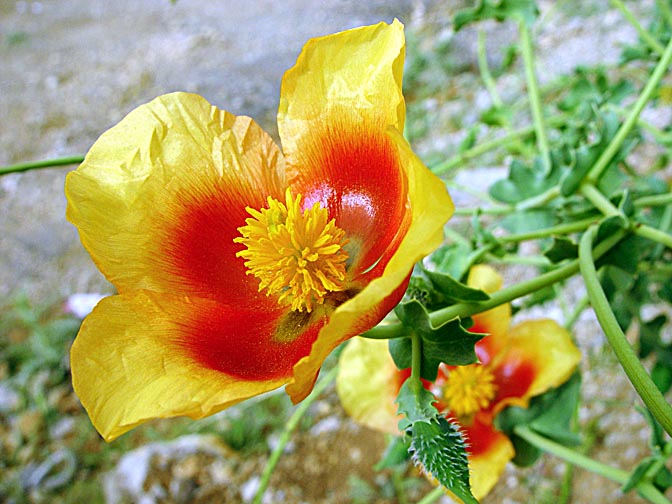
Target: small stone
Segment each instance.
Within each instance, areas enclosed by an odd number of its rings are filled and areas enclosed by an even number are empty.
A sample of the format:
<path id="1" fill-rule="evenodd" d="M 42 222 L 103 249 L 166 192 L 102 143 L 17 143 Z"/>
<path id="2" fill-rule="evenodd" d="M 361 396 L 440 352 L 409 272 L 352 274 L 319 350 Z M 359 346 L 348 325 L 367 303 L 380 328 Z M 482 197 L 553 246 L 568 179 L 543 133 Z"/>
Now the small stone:
<path id="1" fill-rule="evenodd" d="M 0 413 L 10 413 L 15 411 L 19 408 L 21 401 L 21 397 L 19 393 L 15 390 L 11 388 L 9 384 L 5 383 L 0 383 Z"/>

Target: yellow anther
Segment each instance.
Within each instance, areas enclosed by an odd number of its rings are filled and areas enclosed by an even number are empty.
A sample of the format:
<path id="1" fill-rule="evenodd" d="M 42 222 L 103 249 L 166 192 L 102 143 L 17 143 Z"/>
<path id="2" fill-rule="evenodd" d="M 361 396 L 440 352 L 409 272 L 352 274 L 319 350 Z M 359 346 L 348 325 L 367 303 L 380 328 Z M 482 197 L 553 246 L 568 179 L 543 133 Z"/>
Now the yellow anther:
<path id="1" fill-rule="evenodd" d="M 487 408 L 494 397 L 497 389 L 492 372 L 486 366 L 478 364 L 459 366 L 450 370 L 447 381 L 442 390 L 442 396 L 450 411 L 460 418 L 468 417 L 483 409 Z"/>
<path id="2" fill-rule="evenodd" d="M 299 193 L 294 199 L 287 188 L 284 204 L 268 196 L 268 207 L 258 210 L 246 208 L 251 217 L 246 219 L 246 225 L 237 229 L 243 235 L 233 240 L 247 247 L 236 254 L 246 260 L 247 273 L 259 279 L 259 291 L 265 290 L 267 295 L 277 296 L 278 302 L 291 304 L 291 310 L 311 312 L 314 306 L 322 303 L 329 292 L 343 291 L 345 287 L 347 254 L 342 247 L 347 243 L 345 232 L 336 225 L 334 219 L 329 220 L 328 211 L 317 202 L 310 208 L 302 211 L 300 205 L 302 197 Z"/>

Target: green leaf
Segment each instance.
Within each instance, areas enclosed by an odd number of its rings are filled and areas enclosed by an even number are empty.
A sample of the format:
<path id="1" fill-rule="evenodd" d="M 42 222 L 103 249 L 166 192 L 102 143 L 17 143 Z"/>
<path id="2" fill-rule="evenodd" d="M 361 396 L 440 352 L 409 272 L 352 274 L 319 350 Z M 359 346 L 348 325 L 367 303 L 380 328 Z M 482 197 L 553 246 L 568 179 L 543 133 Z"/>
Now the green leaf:
<path id="1" fill-rule="evenodd" d="M 507 434 L 512 441 L 516 450 L 516 457 L 513 461 L 519 465 L 527 466 L 534 462 L 541 452 L 514 433 L 514 428 L 519 425 L 525 425 L 538 433 L 565 445 L 575 445 L 579 443 L 579 437 L 571 428 L 573 416 L 579 402 L 581 378 L 579 373 L 575 373 L 565 384 L 540 396 L 532 398 L 527 409 L 514 406 L 508 407 L 497 416 L 495 423 L 496 427 Z"/>
<path id="2" fill-rule="evenodd" d="M 523 211 L 517 211 L 510 214 L 502 219 L 501 224 L 506 230 L 513 234 L 526 233 L 548 228 L 555 223 L 554 212 L 550 209 L 545 208 L 543 209 L 534 209 Z"/>
<path id="3" fill-rule="evenodd" d="M 411 429 L 411 444 L 409 449 L 416 464 L 421 466 L 428 473 L 459 498 L 466 504 L 477 504 L 478 502 L 471 493 L 469 481 L 469 472 L 466 448 L 464 440 L 457 426 L 448 422 L 444 417 L 439 417 L 428 422 L 415 422 Z"/>
<path id="4" fill-rule="evenodd" d="M 444 323 L 437 327 L 433 327 L 428 313 L 419 301 L 414 300 L 397 305 L 395 312 L 404 325 L 422 337 L 422 356 L 421 377 L 429 381 L 434 381 L 437 376 L 439 366 L 441 362 L 451 365 L 464 365 L 471 364 L 477 361 L 474 346 L 484 335 L 470 332 L 464 329 L 459 319 L 454 319 Z M 390 341 L 389 346 L 390 352 L 397 367 L 401 369 L 411 367 L 412 343 L 410 338 L 399 338 Z"/>
<path id="5" fill-rule="evenodd" d="M 621 488 L 622 493 L 626 493 L 633 489 L 642 479 L 646 474 L 649 469 L 656 461 L 656 457 L 646 457 L 640 461 L 636 468 L 632 471 L 628 479 L 625 484 Z"/>
<path id="6" fill-rule="evenodd" d="M 401 386 L 397 397 L 398 413 L 404 415 L 404 418 L 399 421 L 399 430 L 404 432 L 416 422 L 428 422 L 437 418 L 440 416 L 438 411 L 434 406 L 436 399 L 432 393 L 423 387 L 421 383 L 414 384 L 413 378 L 408 378 Z"/>
<path id="7" fill-rule="evenodd" d="M 494 19 L 500 22 L 509 19 L 517 21 L 524 21 L 527 25 L 532 25 L 538 15 L 539 11 L 536 4 L 533 0 L 480 0 L 478 5 L 475 8 L 462 10 L 457 13 L 454 19 L 454 29 L 457 31 L 467 24 L 488 19 Z"/>
<path id="8" fill-rule="evenodd" d="M 542 159 L 537 155 L 532 166 L 526 166 L 520 161 L 514 158 L 509 167 L 509 176 L 505 179 L 501 179 L 492 184 L 489 190 L 490 195 L 498 201 L 509 204 L 515 204 L 541 194 L 557 184 L 560 178 L 560 165 L 562 161 L 559 151 L 552 151 L 552 166 L 551 171 L 547 176 L 544 171 Z"/>
<path id="9" fill-rule="evenodd" d="M 477 289 L 472 288 L 456 280 L 449 275 L 444 273 L 427 270 L 422 264 L 417 264 L 414 270 L 407 289 L 406 298 L 419 301 L 427 310 L 432 311 L 463 301 L 470 302 L 477 302 L 489 299 L 487 293 Z"/>
<path id="10" fill-rule="evenodd" d="M 440 247 L 436 252 L 432 254 L 430 258 L 437 271 L 447 274 L 457 279 L 463 278 L 467 273 L 471 265 L 470 258 L 473 249 L 468 243 L 460 242 L 450 244 Z"/>
<path id="11" fill-rule="evenodd" d="M 578 245 L 572 239 L 562 236 L 554 236 L 553 241 L 550 247 L 543 251 L 543 255 L 547 257 L 552 263 L 557 263 L 567 259 L 574 259 L 578 257 Z"/>
<path id="12" fill-rule="evenodd" d="M 510 124 L 512 115 L 510 109 L 506 107 L 496 106 L 492 106 L 483 112 L 480 117 L 480 121 L 489 126 L 494 126 L 503 127 Z"/>
<path id="13" fill-rule="evenodd" d="M 473 288 L 456 280 L 448 274 L 438 272 L 430 271 L 421 266 L 421 271 L 424 276 L 428 278 L 435 290 L 441 293 L 447 300 L 465 302 L 476 302 L 488 300 L 490 297 L 487 293 L 481 290 Z"/>
<path id="14" fill-rule="evenodd" d="M 462 141 L 459 146 L 458 152 L 462 153 L 472 148 L 476 143 L 477 138 L 479 130 L 478 126 L 473 126 L 469 131 L 466 137 Z"/>

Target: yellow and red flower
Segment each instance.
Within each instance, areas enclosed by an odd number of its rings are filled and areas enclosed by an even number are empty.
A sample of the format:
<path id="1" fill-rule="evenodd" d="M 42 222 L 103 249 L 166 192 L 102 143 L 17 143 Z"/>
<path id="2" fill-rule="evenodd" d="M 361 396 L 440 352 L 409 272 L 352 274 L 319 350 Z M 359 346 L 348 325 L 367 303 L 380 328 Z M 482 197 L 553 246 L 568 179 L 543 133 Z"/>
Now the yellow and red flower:
<path id="1" fill-rule="evenodd" d="M 490 491 L 515 453 L 513 445 L 506 435 L 493 426 L 497 414 L 509 405 L 527 407 L 530 399 L 564 383 L 574 371 L 581 357 L 569 334 L 553 320 L 547 319 L 525 321 L 510 328 L 510 306 L 506 304 L 474 316 L 474 325 L 469 331 L 490 334 L 474 346 L 480 363 L 464 366 L 440 365 L 437 380 L 424 386 L 435 395 L 437 409 L 448 418 L 458 422 L 467 441 L 472 492 L 478 500 Z M 386 432 L 398 433 L 395 399 L 402 384 L 410 374 L 410 370 L 398 370 L 394 365 L 385 341 L 354 338 L 341 354 L 337 389 L 345 410 L 357 421 L 372 428 Z M 470 271 L 468 285 L 492 293 L 501 287 L 502 279 L 491 267 L 480 265 Z"/>
<path id="2" fill-rule="evenodd" d="M 383 23 L 311 40 L 282 81 L 278 125 L 283 151 L 252 119 L 219 110 L 199 96 L 185 93 L 166 94 L 136 109 L 98 139 L 78 169 L 68 175 L 66 183 L 67 214 L 99 269 L 115 286 L 119 294 L 103 299 L 85 320 L 71 350 L 73 386 L 99 432 L 109 441 L 148 419 L 184 415 L 199 419 L 247 398 L 284 385 L 295 403 L 311 391 L 323 360 L 339 343 L 376 325 L 403 295 L 413 264 L 441 243 L 443 226 L 454 210 L 443 183 L 428 171 L 403 138 L 405 107 L 401 87 L 405 43 L 402 25 L 397 21 L 390 25 Z"/>

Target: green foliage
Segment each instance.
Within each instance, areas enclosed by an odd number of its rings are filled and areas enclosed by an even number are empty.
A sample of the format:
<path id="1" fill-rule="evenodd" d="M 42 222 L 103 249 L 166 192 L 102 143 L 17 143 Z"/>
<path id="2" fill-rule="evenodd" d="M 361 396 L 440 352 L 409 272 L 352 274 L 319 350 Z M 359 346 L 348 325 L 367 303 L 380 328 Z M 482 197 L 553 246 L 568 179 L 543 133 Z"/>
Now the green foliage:
<path id="1" fill-rule="evenodd" d="M 438 413 L 433 404 L 435 400 L 433 395 L 423 387 L 420 381 L 411 377 L 401 386 L 397 400 L 399 413 L 404 415 L 399 425 L 400 429 L 410 437 L 409 451 L 415 463 L 463 501 L 468 504 L 477 502 L 471 493 L 469 483 L 469 472 L 465 442 L 457 426 L 451 423 Z"/>
<path id="2" fill-rule="evenodd" d="M 420 336 L 422 341 L 422 357 L 421 374 L 422 378 L 431 381 L 436 379 L 439 365 L 443 362 L 449 365 L 464 365 L 476 362 L 477 358 L 474 349 L 474 344 L 485 335 L 472 333 L 464 329 L 459 319 L 455 319 L 434 327 L 426 310 L 419 301 L 414 300 L 397 305 L 395 312 L 406 328 Z M 396 366 L 401 369 L 412 367 L 412 338 L 399 338 L 390 340 L 389 347 Z"/>
<path id="3" fill-rule="evenodd" d="M 495 19 L 499 21 L 511 20 L 522 21 L 529 25 L 533 24 L 539 13 L 536 3 L 532 0 L 479 0 L 478 5 L 471 9 L 465 9 L 457 13 L 454 19 L 454 26 L 456 31 L 468 24 L 487 19 Z"/>

